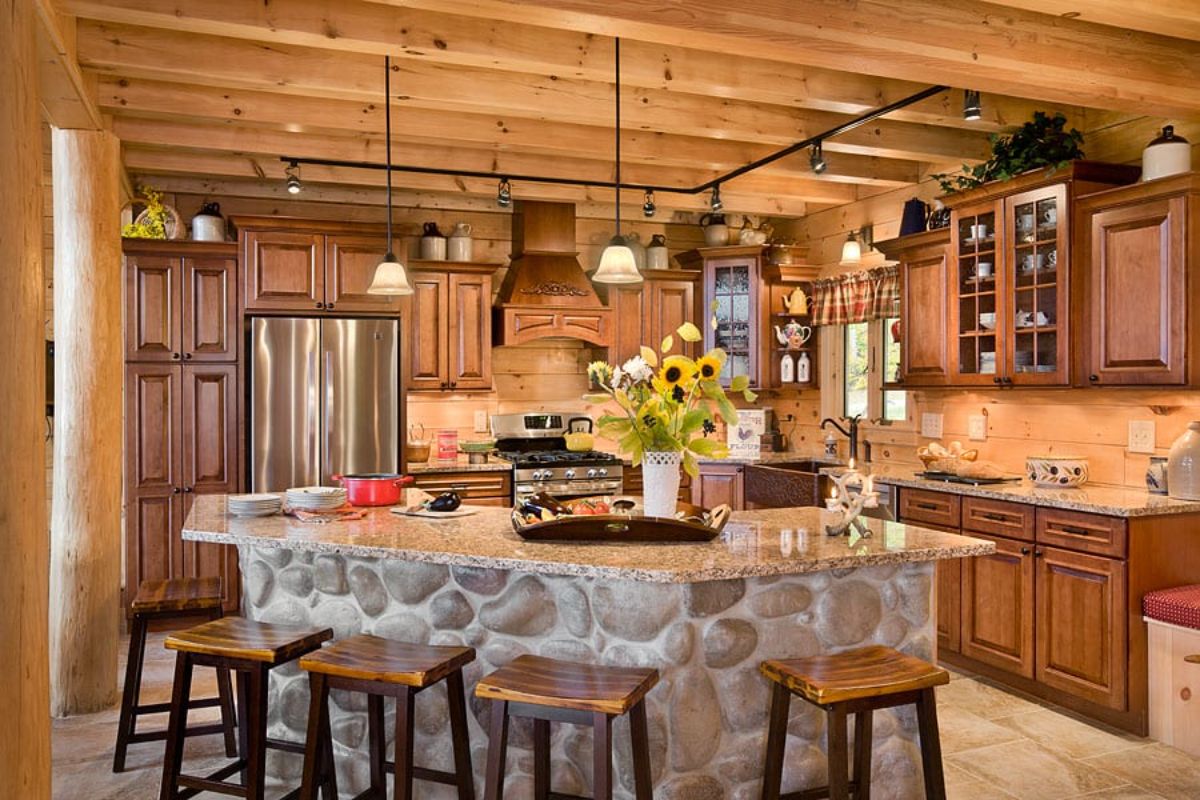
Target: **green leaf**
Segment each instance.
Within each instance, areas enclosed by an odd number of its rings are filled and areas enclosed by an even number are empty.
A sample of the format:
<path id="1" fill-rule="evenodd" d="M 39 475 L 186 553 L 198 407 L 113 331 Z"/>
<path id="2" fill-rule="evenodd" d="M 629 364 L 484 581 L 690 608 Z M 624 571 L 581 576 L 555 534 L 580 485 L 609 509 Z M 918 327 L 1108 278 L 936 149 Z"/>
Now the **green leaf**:
<path id="1" fill-rule="evenodd" d="M 702 340 L 703 336 L 699 329 L 692 322 L 685 322 L 679 326 L 676 332 L 684 342 L 698 342 Z"/>
<path id="2" fill-rule="evenodd" d="M 722 419 L 729 425 L 736 425 L 738 419 L 736 409 L 730 401 L 723 396 L 717 400 L 718 409 Z"/>
<path id="3" fill-rule="evenodd" d="M 683 461 L 682 465 L 686 473 L 694 479 L 699 479 L 699 465 L 693 454 L 689 451 L 684 451 L 683 456 Z"/>
<path id="4" fill-rule="evenodd" d="M 733 377 L 730 388 L 735 392 L 744 392 L 749 386 L 749 377 L 745 375 L 738 375 Z"/>
<path id="5" fill-rule="evenodd" d="M 712 439 L 700 438 L 692 440 L 689 444 L 689 450 L 701 456 L 716 457 L 722 457 L 718 453 L 723 451 L 727 452 L 727 447 L 723 444 Z"/>
<path id="6" fill-rule="evenodd" d="M 658 366 L 658 360 L 657 355 L 653 349 L 645 346 L 640 346 L 640 355 L 650 367 L 655 368 Z"/>
<path id="7" fill-rule="evenodd" d="M 758 399 L 758 394 L 749 389 L 745 389 L 743 393 L 743 399 L 748 403 L 753 403 Z"/>
<path id="8" fill-rule="evenodd" d="M 702 428 L 704 422 L 710 418 L 710 414 L 708 410 L 704 408 L 696 408 L 684 415 L 679 432 L 681 436 L 687 436 Z"/>
<path id="9" fill-rule="evenodd" d="M 672 348 L 674 344 L 674 339 L 672 335 L 668 334 L 662 341 L 660 349 L 663 354 L 668 353 Z"/>
<path id="10" fill-rule="evenodd" d="M 584 401 L 594 405 L 600 405 L 608 403 L 612 399 L 611 395 L 604 393 L 590 393 L 583 396 Z"/>

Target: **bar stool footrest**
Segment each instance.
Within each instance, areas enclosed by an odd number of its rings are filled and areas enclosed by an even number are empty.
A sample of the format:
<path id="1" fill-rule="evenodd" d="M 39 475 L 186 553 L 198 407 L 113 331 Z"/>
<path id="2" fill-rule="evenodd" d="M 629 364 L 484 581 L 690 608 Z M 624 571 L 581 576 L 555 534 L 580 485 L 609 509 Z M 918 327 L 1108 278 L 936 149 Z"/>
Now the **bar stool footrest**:
<path id="1" fill-rule="evenodd" d="M 244 786 L 227 782 L 224 779 L 245 768 L 247 763 L 245 759 L 238 759 L 206 776 L 179 775 L 177 785 L 183 789 L 177 794 L 181 800 L 194 796 L 205 791 L 236 796 L 246 796 L 246 790 Z"/>
<path id="2" fill-rule="evenodd" d="M 202 725 L 190 726 L 186 728 L 183 735 L 187 737 L 206 735 L 222 734 L 225 730 L 221 722 Z M 163 730 L 132 733 L 126 740 L 128 744 L 132 744 L 165 740 L 167 736 L 167 730 Z"/>
<path id="3" fill-rule="evenodd" d="M 169 712 L 170 708 L 170 702 L 162 702 L 160 703 L 146 704 L 135 706 L 133 712 L 138 715 L 165 713 Z M 191 699 L 188 706 L 190 710 L 216 707 L 220 707 L 220 698 L 218 697 Z"/>
<path id="4" fill-rule="evenodd" d="M 306 749 L 305 744 L 271 737 L 265 737 L 265 743 L 267 748 L 295 754 L 304 755 Z"/>
<path id="5" fill-rule="evenodd" d="M 454 773 L 418 766 L 413 766 L 413 777 L 417 779 L 457 787 L 458 785 L 458 778 Z M 384 769 L 387 774 L 392 774 L 396 771 L 394 761 L 384 760 Z M 372 790 L 367 790 L 364 794 L 353 800 L 370 798 Z"/>

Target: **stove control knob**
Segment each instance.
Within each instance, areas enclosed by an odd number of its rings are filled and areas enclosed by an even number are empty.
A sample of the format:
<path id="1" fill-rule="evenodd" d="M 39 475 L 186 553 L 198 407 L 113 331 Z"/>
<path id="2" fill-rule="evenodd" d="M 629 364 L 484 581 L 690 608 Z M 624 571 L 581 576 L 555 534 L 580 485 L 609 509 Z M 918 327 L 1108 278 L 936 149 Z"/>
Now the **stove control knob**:
<path id="1" fill-rule="evenodd" d="M 564 478 L 568 479 L 574 479 L 576 476 L 576 471 L 572 468 L 568 468 L 564 473 Z"/>
<path id="2" fill-rule="evenodd" d="M 587 479 L 592 479 L 596 478 L 598 474 L 596 469 L 589 469 L 586 474 Z"/>
<path id="3" fill-rule="evenodd" d="M 598 472 L 599 477 L 607 477 L 608 475 L 608 470 L 605 468 L 601 468 Z"/>
<path id="4" fill-rule="evenodd" d="M 543 478 L 543 472 L 540 470 L 534 470 L 532 474 L 532 479 L 535 481 L 541 481 Z"/>
<path id="5" fill-rule="evenodd" d="M 548 470 L 541 470 L 538 474 L 538 478 L 536 479 L 543 481 L 548 480 L 551 476 L 551 471 L 547 469 Z"/>

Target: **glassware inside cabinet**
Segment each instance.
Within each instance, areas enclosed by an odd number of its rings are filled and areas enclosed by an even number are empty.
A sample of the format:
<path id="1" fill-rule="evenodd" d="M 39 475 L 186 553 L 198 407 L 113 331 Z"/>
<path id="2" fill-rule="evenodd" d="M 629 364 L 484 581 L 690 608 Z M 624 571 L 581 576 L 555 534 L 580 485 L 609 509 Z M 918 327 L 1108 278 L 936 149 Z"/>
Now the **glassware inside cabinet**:
<path id="1" fill-rule="evenodd" d="M 1012 367 L 1015 375 L 1058 372 L 1058 310 L 1059 306 L 1058 257 L 1059 228 L 1057 197 L 1050 196 L 1017 203 L 1012 206 L 1012 229 L 1014 233 L 1012 270 L 1013 274 L 1009 324 L 1014 333 Z"/>
<path id="2" fill-rule="evenodd" d="M 987 375 L 996 373 L 997 285 L 996 216 L 993 211 L 974 215 L 963 215 L 959 218 L 958 239 L 958 367 L 961 374 Z"/>
<path id="3" fill-rule="evenodd" d="M 728 356 L 721 375 L 722 382 L 727 382 L 736 374 L 747 374 L 750 370 L 750 351 L 753 346 L 751 331 L 752 324 L 750 267 L 746 266 L 722 266 L 716 268 L 714 273 L 713 294 L 716 324 L 714 340 L 715 346 L 724 349 Z"/>

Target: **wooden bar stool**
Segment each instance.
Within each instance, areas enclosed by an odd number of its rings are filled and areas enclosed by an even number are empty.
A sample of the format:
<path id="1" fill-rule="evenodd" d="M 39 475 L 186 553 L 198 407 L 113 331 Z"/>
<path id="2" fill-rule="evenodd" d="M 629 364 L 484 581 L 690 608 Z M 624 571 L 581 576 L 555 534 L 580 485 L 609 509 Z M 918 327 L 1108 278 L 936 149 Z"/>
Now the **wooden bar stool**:
<path id="1" fill-rule="evenodd" d="M 266 754 L 267 747 L 300 754 L 305 752 L 304 744 L 268 738 L 267 730 L 268 677 L 271 669 L 320 648 L 322 643 L 332 638 L 332 630 L 302 626 L 269 624 L 236 617 L 226 617 L 172 634 L 166 639 L 165 646 L 178 652 L 177 656 L 164 762 L 160 800 L 178 800 L 206 791 L 259 800 L 264 797 Z M 197 665 L 237 671 L 239 758 L 205 777 L 181 774 L 192 670 Z M 325 800 L 337 800 L 331 748 L 320 764 Z M 240 770 L 242 783 L 238 784 L 224 780 Z M 284 797 L 294 798 L 300 793 L 298 788 Z"/>
<path id="2" fill-rule="evenodd" d="M 611 667 L 574 663 L 529 655 L 522 655 L 477 683 L 476 696 L 492 700 L 486 774 L 485 800 L 502 800 L 509 716 L 534 718 L 534 800 L 565 800 L 574 796 L 552 792 L 550 785 L 550 722 L 564 722 L 592 727 L 594 740 L 593 771 L 594 800 L 611 800 L 613 791 L 612 768 L 612 722 L 615 717 L 629 712 L 630 720 L 636 800 L 652 800 L 652 784 L 644 697 L 660 678 L 654 669 Z"/>
<path id="3" fill-rule="evenodd" d="M 137 718 L 142 715 L 161 713 L 169 711 L 170 703 L 139 704 L 147 634 L 150 624 L 160 619 L 197 618 L 212 620 L 222 617 L 222 583 L 219 577 L 206 578 L 188 578 L 141 582 L 131 608 L 130 642 L 112 771 L 118 774 L 124 770 L 128 745 L 167 739 L 166 729 L 137 733 Z M 236 725 L 229 671 L 222 668 L 217 670 L 218 697 L 189 700 L 189 709 L 196 709 L 220 706 L 222 723 L 188 727 L 183 736 L 191 736 L 224 733 L 227 756 L 233 757 L 237 755 Z"/>
<path id="4" fill-rule="evenodd" d="M 456 787 L 459 800 L 475 800 L 462 668 L 475 659 L 475 651 L 468 647 L 422 645 L 400 642 L 369 635 L 357 635 L 306 655 L 299 665 L 310 674 L 311 687 L 307 742 L 300 800 L 315 800 L 321 753 L 332 753 L 328 700 L 331 688 L 367 693 L 370 764 L 370 786 L 354 800 L 386 800 L 386 771 L 394 771 L 394 800 L 409 800 L 413 795 L 414 778 Z M 413 763 L 415 695 L 441 681 L 446 681 L 455 772 L 418 767 Z M 384 696 L 396 698 L 395 762 L 387 762 L 384 729 Z"/>
<path id="5" fill-rule="evenodd" d="M 760 671 L 774 683 L 762 794 L 763 800 L 811 800 L 828 797 L 832 800 L 848 800 L 852 790 L 856 800 L 869 799 L 872 746 L 872 711 L 906 704 L 916 704 L 925 787 L 926 800 L 945 800 L 946 794 L 937 722 L 934 687 L 948 683 L 950 675 L 943 669 L 885 646 L 869 646 L 836 654 L 789 660 L 770 660 L 761 664 Z M 793 692 L 826 711 L 827 719 L 829 786 L 780 794 L 790 701 Z M 848 778 L 847 715 L 855 714 L 854 781 Z"/>

